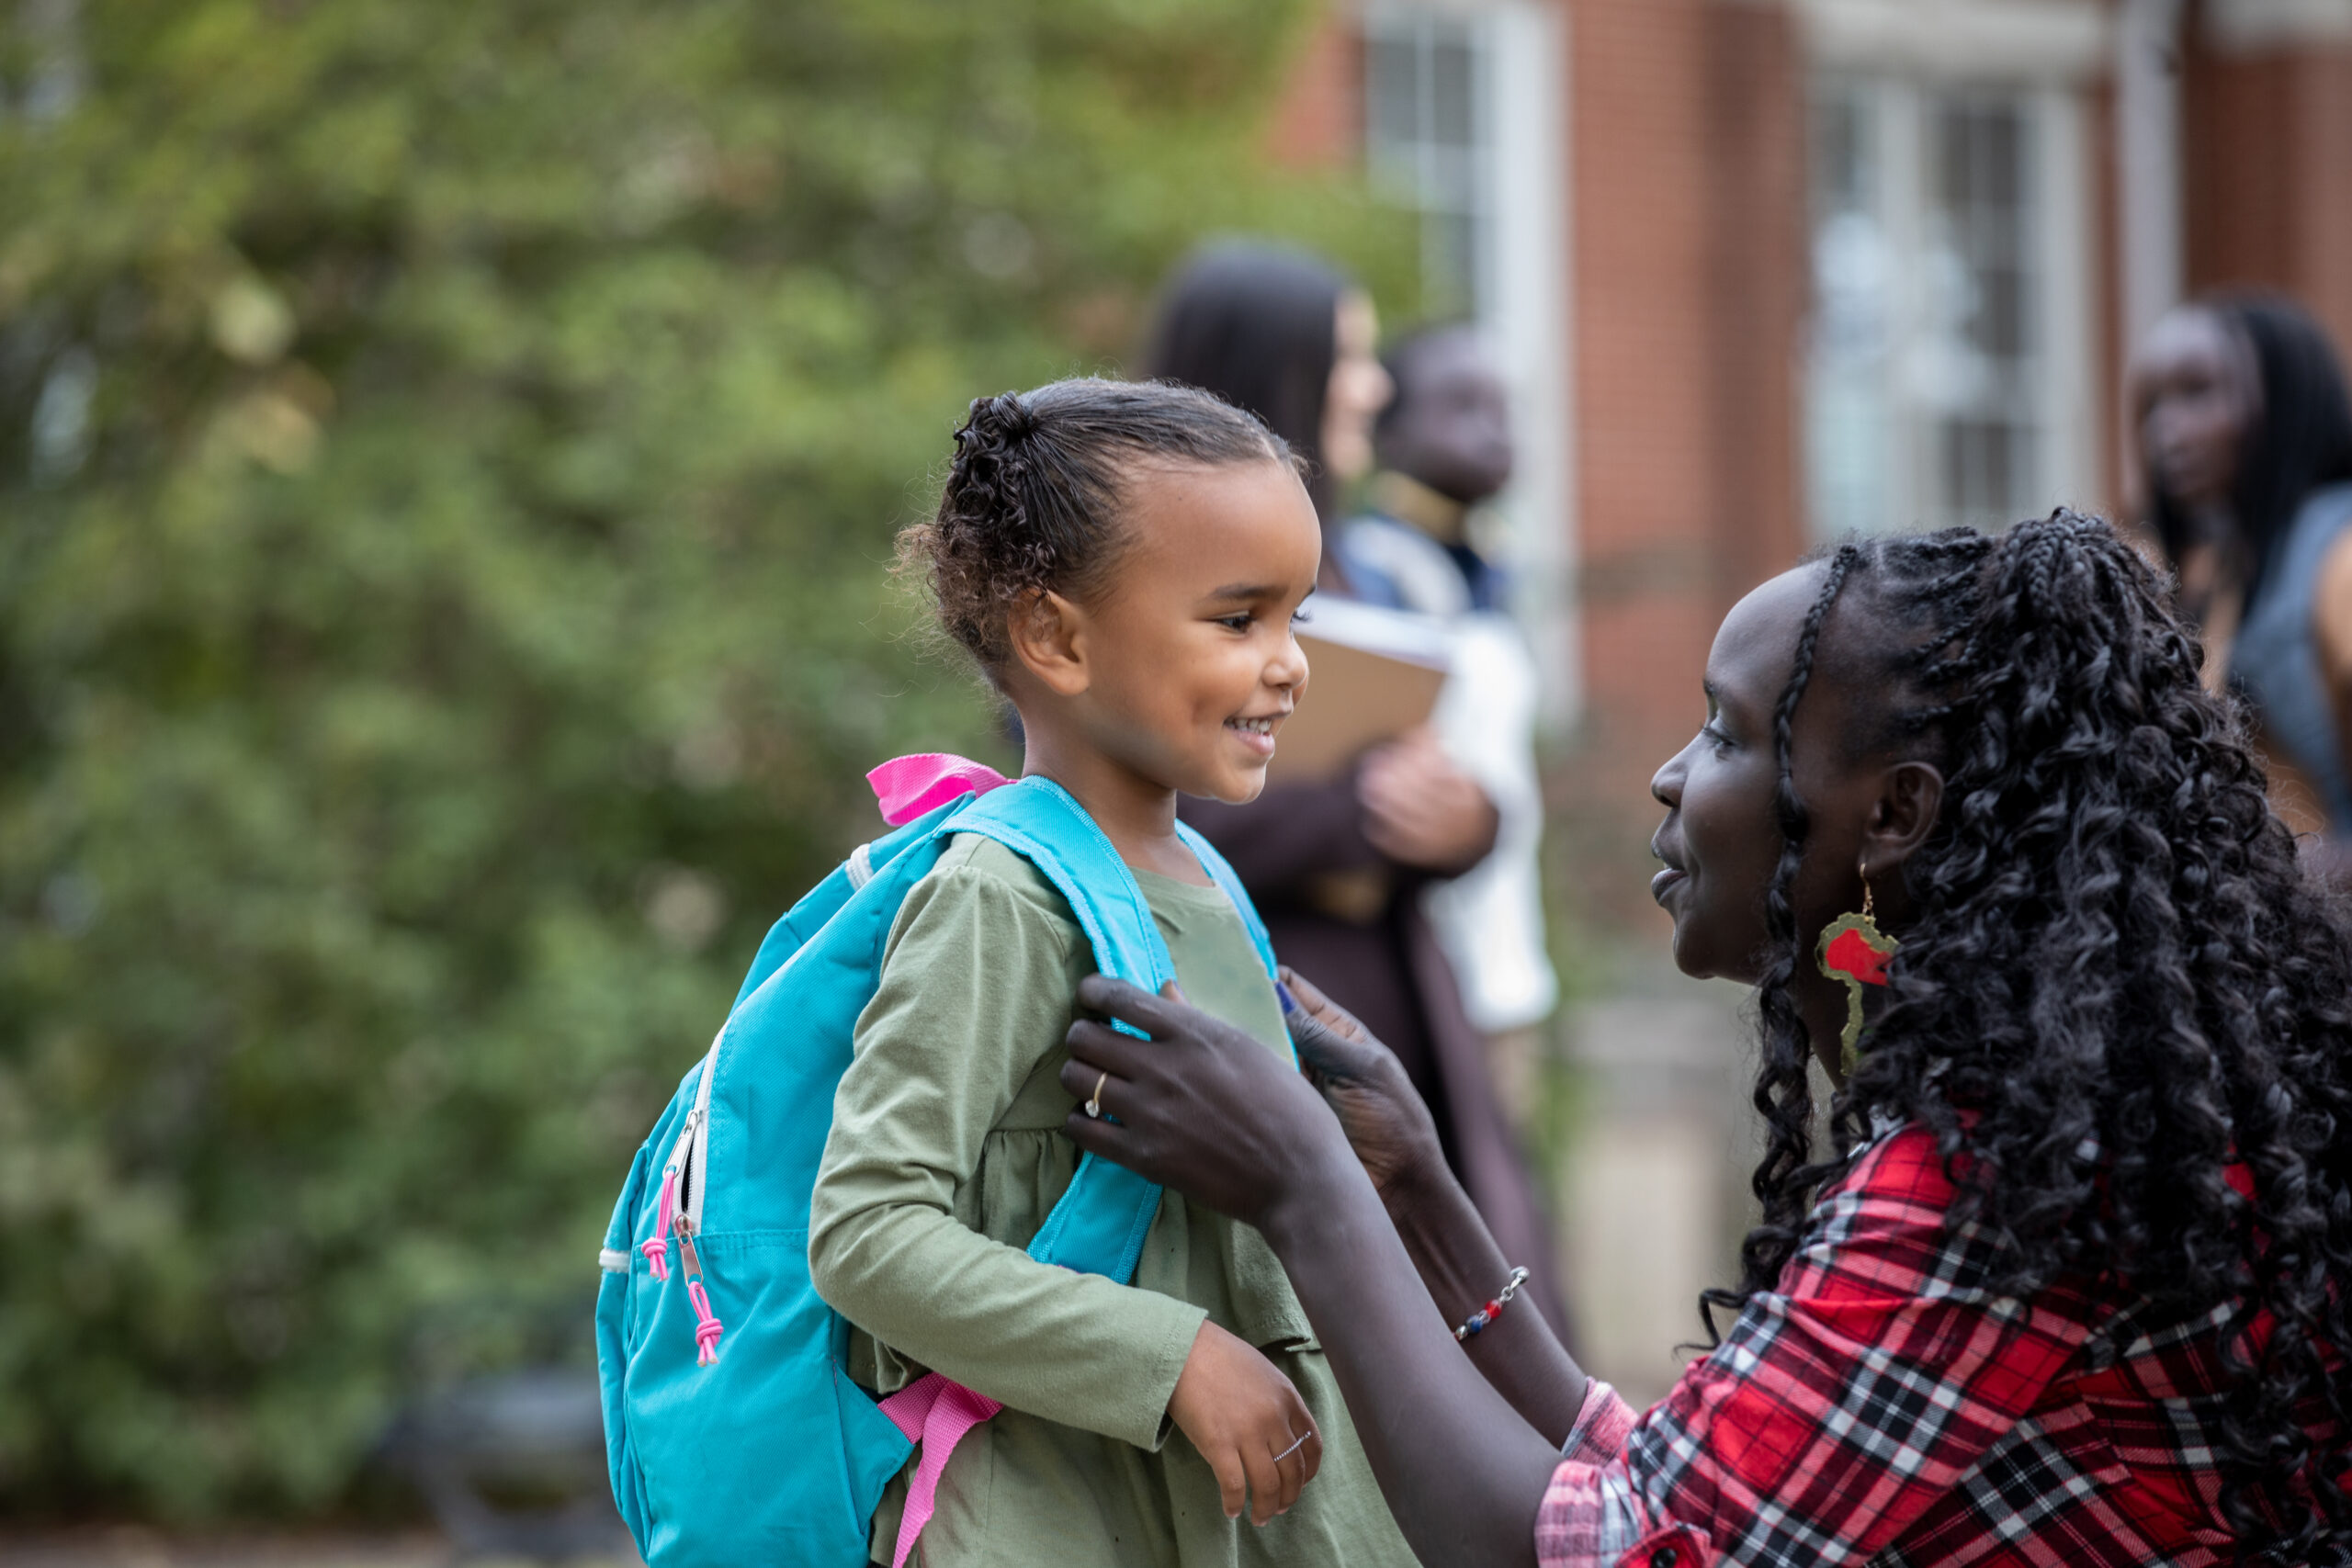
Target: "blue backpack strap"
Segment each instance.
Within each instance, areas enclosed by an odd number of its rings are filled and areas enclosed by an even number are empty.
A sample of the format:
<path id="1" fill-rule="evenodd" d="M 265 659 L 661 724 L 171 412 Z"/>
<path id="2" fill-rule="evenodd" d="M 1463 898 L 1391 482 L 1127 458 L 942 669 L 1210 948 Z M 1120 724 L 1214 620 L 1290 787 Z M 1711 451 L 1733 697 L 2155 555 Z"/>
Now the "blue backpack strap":
<path id="1" fill-rule="evenodd" d="M 974 832 L 1003 843 L 1030 861 L 1061 893 L 1087 936 L 1101 971 L 1155 992 L 1176 976 L 1145 897 L 1106 836 L 1069 793 L 1048 779 L 1033 776 L 987 795 L 933 830 L 941 834 Z M 1160 1188 L 1120 1166 L 1083 1156 L 1071 1183 L 1027 1248 L 1030 1255 L 1043 1261 L 1125 1281 L 1131 1279 L 1160 1199 Z"/>

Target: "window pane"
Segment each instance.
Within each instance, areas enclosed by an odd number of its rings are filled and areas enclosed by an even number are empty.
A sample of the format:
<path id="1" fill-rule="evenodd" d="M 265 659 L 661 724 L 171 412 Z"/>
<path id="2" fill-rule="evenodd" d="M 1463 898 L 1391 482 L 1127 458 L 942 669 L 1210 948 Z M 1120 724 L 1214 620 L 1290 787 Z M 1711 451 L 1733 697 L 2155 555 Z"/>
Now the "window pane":
<path id="1" fill-rule="evenodd" d="M 2006 523 L 2029 505 L 2034 491 L 2034 431 L 2018 417 L 2033 410 L 2039 394 L 2034 298 L 2040 281 L 2031 264 L 2036 241 L 2030 161 L 2035 145 L 2028 101 L 2018 96 L 1979 90 L 1940 94 L 1928 118 L 1927 268 L 1939 282 L 1924 326 L 1928 336 L 1920 361 L 1937 367 L 1927 395 L 1939 422 L 1936 507 L 1946 522 Z"/>
<path id="2" fill-rule="evenodd" d="M 1431 140 L 1442 146 L 1466 148 L 1475 144 L 1473 53 L 1465 41 L 1456 37 L 1435 42 L 1430 51 L 1431 85 Z"/>
<path id="3" fill-rule="evenodd" d="M 1374 181 L 1388 198 L 1418 212 L 1422 221 L 1422 310 L 1444 314 L 1478 311 L 1482 284 L 1490 270 L 1493 163 L 1484 92 L 1487 36 L 1480 24 L 1418 6 L 1384 5 L 1367 9 L 1363 15 L 1367 161 Z"/>
<path id="4" fill-rule="evenodd" d="M 1419 141 L 1418 52 L 1409 36 L 1402 38 L 1374 38 L 1367 40 L 1366 73 L 1366 105 L 1369 139 L 1376 148 L 1407 144 Z"/>

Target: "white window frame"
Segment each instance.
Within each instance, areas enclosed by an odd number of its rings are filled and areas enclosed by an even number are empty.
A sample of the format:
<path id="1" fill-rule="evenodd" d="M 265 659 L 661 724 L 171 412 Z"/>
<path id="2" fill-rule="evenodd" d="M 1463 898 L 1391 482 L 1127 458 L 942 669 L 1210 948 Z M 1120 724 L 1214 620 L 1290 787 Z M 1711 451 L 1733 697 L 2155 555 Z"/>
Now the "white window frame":
<path id="1" fill-rule="evenodd" d="M 1465 33 L 1473 39 L 1474 127 L 1483 144 L 1472 163 L 1469 209 L 1485 226 L 1486 243 L 1468 280 L 1475 320 L 1488 339 L 1512 394 L 1516 446 L 1516 477 L 1495 506 L 1510 539 L 1518 617 L 1533 644 L 1544 680 L 1544 722 L 1555 732 L 1572 725 L 1580 708 L 1583 686 L 1577 619 L 1572 587 L 1577 557 L 1568 291 L 1570 287 L 1565 100 L 1569 63 L 1560 9 L 1535 0 L 1365 0 L 1356 14 L 1368 63 L 1370 39 L 1441 28 Z M 1419 207 L 1418 194 L 1393 165 L 1369 171 L 1393 200 Z M 1370 152 L 1371 84 L 1367 78 L 1364 134 Z"/>
<path id="2" fill-rule="evenodd" d="M 2007 97 L 2027 112 L 2036 149 L 2030 181 L 2036 292 L 2029 309 L 2035 331 L 2033 472 L 2016 509 L 2026 514 L 2058 504 L 2100 510 L 2091 276 L 2093 242 L 2084 84 L 2112 60 L 2112 19 L 2103 7 L 2080 0 L 1800 0 L 1810 68 L 1809 97 L 1826 80 L 1866 85 L 1883 134 L 1876 194 L 1892 244 L 1891 346 L 1875 395 L 1886 399 L 1889 436 L 1878 457 L 1884 471 L 1872 525 L 1880 529 L 2017 519 L 1947 513 L 1940 503 L 1938 412 L 1903 361 L 1918 351 L 1929 330 L 1926 281 L 1918 276 L 1929 197 L 1925 155 L 1928 115 L 1949 93 L 1980 90 Z M 1807 354 L 1805 441 L 1808 526 L 1816 537 L 1860 520 L 1826 502 L 1837 477 L 1822 469 L 1822 426 L 1830 382 L 1818 341 Z"/>

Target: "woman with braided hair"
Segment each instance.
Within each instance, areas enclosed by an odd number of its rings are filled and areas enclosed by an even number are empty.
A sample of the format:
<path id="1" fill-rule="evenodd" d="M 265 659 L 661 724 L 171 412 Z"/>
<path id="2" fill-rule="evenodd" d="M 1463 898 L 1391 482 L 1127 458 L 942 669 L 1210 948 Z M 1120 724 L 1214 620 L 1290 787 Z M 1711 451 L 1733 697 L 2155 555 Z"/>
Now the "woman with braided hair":
<path id="1" fill-rule="evenodd" d="M 1393 1511 L 1425 1563 L 1894 1565 L 2352 1563 L 2352 934 L 2270 807 L 2242 711 L 2200 683 L 2201 649 L 2169 607 L 2168 584 L 2104 523 L 2063 513 L 1993 536 L 1966 530 L 1851 543 L 1763 584 L 1728 614 L 1708 659 L 1706 725 L 1657 775 L 1658 878 L 1680 968 L 1756 986 L 1762 1045 L 1755 1100 L 1769 1131 L 1738 1287 L 1706 1295 L 1713 1349 L 1645 1414 L 1584 1373 L 1501 1286 L 1511 1269 L 1436 1156 L 1426 1120 L 1378 1044 L 1303 984 L 1294 1027 L 1307 1077 L 1268 1070 L 1223 1029 L 1172 1002 L 1090 977 L 1080 1000 L 1150 1032 L 1149 1043 L 1077 1024 L 1070 1066 L 1120 1118 L 1070 1128 L 1076 1142 L 1258 1225 L 1284 1263 L 1340 1384 Z M 1825 1119 L 1808 1082 L 1817 1066 L 1833 1088 Z"/>

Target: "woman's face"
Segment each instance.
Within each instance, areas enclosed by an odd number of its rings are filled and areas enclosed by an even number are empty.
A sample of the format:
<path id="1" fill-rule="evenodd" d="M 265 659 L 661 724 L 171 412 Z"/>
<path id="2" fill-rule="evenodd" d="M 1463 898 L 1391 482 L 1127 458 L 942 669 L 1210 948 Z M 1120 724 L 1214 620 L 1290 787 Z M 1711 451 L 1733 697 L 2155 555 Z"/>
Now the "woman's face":
<path id="1" fill-rule="evenodd" d="M 2260 380 L 2251 345 L 2211 310 L 2187 306 L 2165 314 L 2147 335 L 2131 370 L 2132 402 L 2139 452 L 2147 478 L 2156 491 L 2192 513 L 2227 506 L 2247 436 L 2260 415 Z"/>
<path id="2" fill-rule="evenodd" d="M 1687 975 L 1758 983 L 1767 962 L 1764 900 L 1781 855 L 1781 835 L 1774 807 L 1778 766 L 1772 727 L 1775 709 L 1790 677 L 1799 630 L 1822 587 L 1824 569 L 1816 564 L 1799 567 L 1760 586 L 1734 607 L 1721 626 L 1706 664 L 1707 723 L 1653 778 L 1653 795 L 1668 810 L 1651 847 L 1665 867 L 1652 881 L 1653 896 L 1673 919 L 1675 963 Z M 1801 931 L 1813 931 L 1860 901 L 1860 841 L 1876 777 L 1871 771 L 1837 765 L 1847 704 L 1821 660 L 1831 628 L 1826 625 L 1814 670 L 1792 730 L 1793 780 L 1810 817 L 1806 852 L 1792 895 Z"/>
<path id="3" fill-rule="evenodd" d="M 1324 468 L 1337 483 L 1347 484 L 1367 473 L 1374 460 L 1373 429 L 1375 418 L 1395 394 L 1394 382 L 1376 356 L 1378 331 L 1375 310 L 1369 296 L 1356 289 L 1342 293 L 1335 307 L 1335 356 L 1326 392 L 1322 426 L 1318 434 Z"/>

